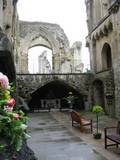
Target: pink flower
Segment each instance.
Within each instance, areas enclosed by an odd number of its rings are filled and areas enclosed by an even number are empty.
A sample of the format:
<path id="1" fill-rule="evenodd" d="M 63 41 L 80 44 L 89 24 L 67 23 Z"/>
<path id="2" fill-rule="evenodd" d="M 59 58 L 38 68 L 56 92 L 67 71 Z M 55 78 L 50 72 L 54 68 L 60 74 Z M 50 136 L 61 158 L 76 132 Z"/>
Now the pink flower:
<path id="1" fill-rule="evenodd" d="M 17 120 L 19 120 L 21 117 L 19 114 L 15 113 L 13 113 L 13 117 Z"/>
<path id="2" fill-rule="evenodd" d="M 9 107 L 13 107 L 16 103 L 15 99 L 14 98 L 10 98 L 12 99 L 8 100 L 7 104 Z"/>
<path id="3" fill-rule="evenodd" d="M 10 89 L 8 77 L 5 75 L 3 75 L 0 71 L 0 86 L 4 89 Z"/>

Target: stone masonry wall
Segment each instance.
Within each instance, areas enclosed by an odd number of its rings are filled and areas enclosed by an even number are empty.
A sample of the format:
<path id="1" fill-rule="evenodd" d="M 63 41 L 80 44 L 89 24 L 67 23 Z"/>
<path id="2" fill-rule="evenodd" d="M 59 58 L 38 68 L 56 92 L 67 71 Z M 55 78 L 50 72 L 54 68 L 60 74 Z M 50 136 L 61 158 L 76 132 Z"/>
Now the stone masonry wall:
<path id="1" fill-rule="evenodd" d="M 91 82 L 92 82 L 92 78 L 93 78 L 91 74 L 84 74 L 80 73 L 82 74 L 17 74 L 17 81 L 18 95 L 22 97 L 27 101 L 29 101 L 31 97 L 29 96 L 38 89 L 47 84 L 56 80 L 62 81 L 64 82 L 75 89 L 77 91 L 86 98 L 86 96 L 89 100 L 90 94 L 90 90 L 89 90 Z"/>

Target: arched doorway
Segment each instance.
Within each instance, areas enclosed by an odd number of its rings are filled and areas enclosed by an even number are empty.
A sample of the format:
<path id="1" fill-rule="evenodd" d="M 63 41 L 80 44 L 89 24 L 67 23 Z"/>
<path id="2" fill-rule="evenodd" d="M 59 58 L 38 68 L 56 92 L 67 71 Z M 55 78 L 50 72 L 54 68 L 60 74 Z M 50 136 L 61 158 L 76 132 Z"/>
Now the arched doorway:
<path id="1" fill-rule="evenodd" d="M 35 46 L 31 48 L 28 51 L 28 69 L 29 73 L 36 73 L 43 74 L 47 73 L 47 74 L 52 72 L 53 68 L 51 67 L 53 66 L 52 61 L 53 63 L 52 58 L 53 58 L 52 55 L 52 50 L 47 47 L 41 46 Z"/>
<path id="2" fill-rule="evenodd" d="M 43 105 L 42 103 L 46 103 L 44 105 L 46 105 L 47 101 L 54 100 L 56 101 L 54 106 L 51 108 L 62 109 L 67 109 L 69 108 L 69 104 L 67 102 L 64 98 L 67 97 L 69 92 L 71 92 L 74 94 L 72 95 L 76 97 L 76 98 L 74 102 L 73 108 L 77 110 L 83 110 L 84 108 L 84 104 L 83 95 L 81 94 L 76 90 L 63 81 L 57 80 L 55 80 L 53 81 L 49 83 L 48 83 L 42 87 L 40 88 L 31 95 L 32 98 L 31 99 L 29 103 L 29 106 L 31 110 L 40 109 L 45 109 Z"/>
<path id="3" fill-rule="evenodd" d="M 98 105 L 102 106 L 105 111 L 104 97 L 104 86 L 102 81 L 98 79 L 94 81 L 93 84 L 93 105 Z"/>
<path id="4" fill-rule="evenodd" d="M 102 49 L 102 70 L 107 70 L 112 68 L 112 61 L 111 48 L 109 44 L 107 43 L 105 43 Z"/>

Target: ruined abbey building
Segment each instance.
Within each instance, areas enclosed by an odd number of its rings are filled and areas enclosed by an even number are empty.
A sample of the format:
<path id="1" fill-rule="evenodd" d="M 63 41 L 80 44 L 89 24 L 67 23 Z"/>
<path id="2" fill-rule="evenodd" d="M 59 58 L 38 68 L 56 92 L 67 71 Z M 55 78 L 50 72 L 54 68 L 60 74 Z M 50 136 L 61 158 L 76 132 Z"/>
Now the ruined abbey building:
<path id="1" fill-rule="evenodd" d="M 94 75 L 94 77 L 91 88 L 93 94 L 92 95 L 92 103 L 99 104 L 104 107 L 105 112 L 106 112 L 110 115 L 115 116 L 120 119 L 120 0 L 86 0 L 87 21 L 88 27 L 89 32 L 87 38 L 86 37 L 87 46 L 89 49 L 90 55 L 91 69 Z"/>
<path id="2" fill-rule="evenodd" d="M 63 30 L 59 25 L 55 24 L 48 23 L 42 22 L 31 22 L 19 21 L 20 44 L 19 49 L 19 56 L 18 73 L 28 73 L 28 53 L 30 48 L 37 46 L 43 46 L 48 48 L 52 50 L 52 73 L 69 73 L 77 71 L 76 66 L 78 69 L 78 73 L 83 71 L 82 65 L 83 64 L 81 60 L 81 42 L 75 42 L 71 49 L 69 45 L 69 41 Z M 46 66 L 42 66 L 42 68 L 45 67 L 46 69 Z M 43 62 L 42 64 L 46 63 L 47 62 Z M 76 61 L 76 65 L 75 63 Z"/>
<path id="3" fill-rule="evenodd" d="M 18 87 L 19 91 L 19 95 L 23 97 L 29 104 L 30 108 L 40 109 L 46 108 L 48 101 L 52 101 L 54 108 L 56 103 L 61 103 L 62 107 L 66 105 L 62 103 L 62 99 L 67 95 L 70 90 L 76 94 L 80 97 L 80 101 L 78 105 L 77 104 L 78 109 L 85 109 L 84 99 L 89 96 L 88 86 L 90 82 L 91 76 L 90 74 L 83 74 L 83 64 L 81 58 L 81 49 L 82 45 L 81 42 L 75 42 L 70 48 L 68 39 L 63 30 L 59 25 L 55 24 L 48 23 L 42 22 L 31 22 L 19 21 L 20 25 L 19 27 L 20 33 L 20 38 L 19 61 L 18 68 L 19 68 L 17 76 Z M 39 73 L 35 75 L 35 74 L 31 75 L 28 71 L 28 52 L 30 47 L 39 46 L 44 46 L 52 50 L 52 66 L 51 71 L 48 62 L 45 57 L 45 53 L 40 56 L 39 59 Z M 43 107 L 43 100 L 46 103 Z"/>
<path id="4" fill-rule="evenodd" d="M 25 99 L 26 102 L 32 106 L 37 106 L 40 110 L 44 99 L 46 103 L 48 98 L 54 101 L 60 108 L 61 99 L 67 95 L 69 91 L 71 91 L 79 96 L 79 102 L 77 102 L 77 107 L 74 109 L 79 109 L 90 110 L 93 105 L 97 104 L 102 106 L 106 114 L 119 118 L 120 116 L 120 69 L 120 63 L 119 59 L 120 45 L 119 46 L 120 38 L 120 0 L 86 0 L 87 21 L 89 33 L 86 39 L 86 43 L 89 48 L 90 53 L 91 73 L 83 73 L 83 64 L 81 60 L 81 42 L 75 42 L 70 48 L 69 41 L 63 30 L 59 25 L 55 24 L 48 23 L 42 22 L 31 22 L 19 21 L 17 10 L 17 0 L 1 0 L 0 4 L 0 71 L 7 75 L 11 82 L 17 82 L 17 87 L 18 95 Z M 52 68 L 50 68 L 45 58 L 46 63 L 43 63 L 44 66 L 49 68 L 44 74 L 29 74 L 28 69 L 28 53 L 29 49 L 36 46 L 44 46 L 52 50 Z M 39 58 L 41 60 L 44 56 Z M 50 72 L 49 74 L 45 73 Z"/>

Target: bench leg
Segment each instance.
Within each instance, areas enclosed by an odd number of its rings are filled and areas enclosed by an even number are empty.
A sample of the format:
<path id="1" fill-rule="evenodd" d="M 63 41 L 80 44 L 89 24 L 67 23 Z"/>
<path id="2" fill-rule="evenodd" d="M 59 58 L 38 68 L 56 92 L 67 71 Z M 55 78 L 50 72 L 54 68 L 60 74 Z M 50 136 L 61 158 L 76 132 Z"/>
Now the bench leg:
<path id="1" fill-rule="evenodd" d="M 73 125 L 73 119 L 72 121 L 72 127 Z"/>
<path id="2" fill-rule="evenodd" d="M 86 129 L 84 127 L 80 125 L 80 131 L 82 132 Z"/>
<path id="3" fill-rule="evenodd" d="M 105 136 L 105 149 L 107 149 L 107 138 Z"/>
<path id="4" fill-rule="evenodd" d="M 90 128 L 91 128 L 91 132 L 92 134 L 93 130 L 92 122 Z"/>
<path id="5" fill-rule="evenodd" d="M 116 145 L 117 149 L 118 147 L 118 142 Z"/>

